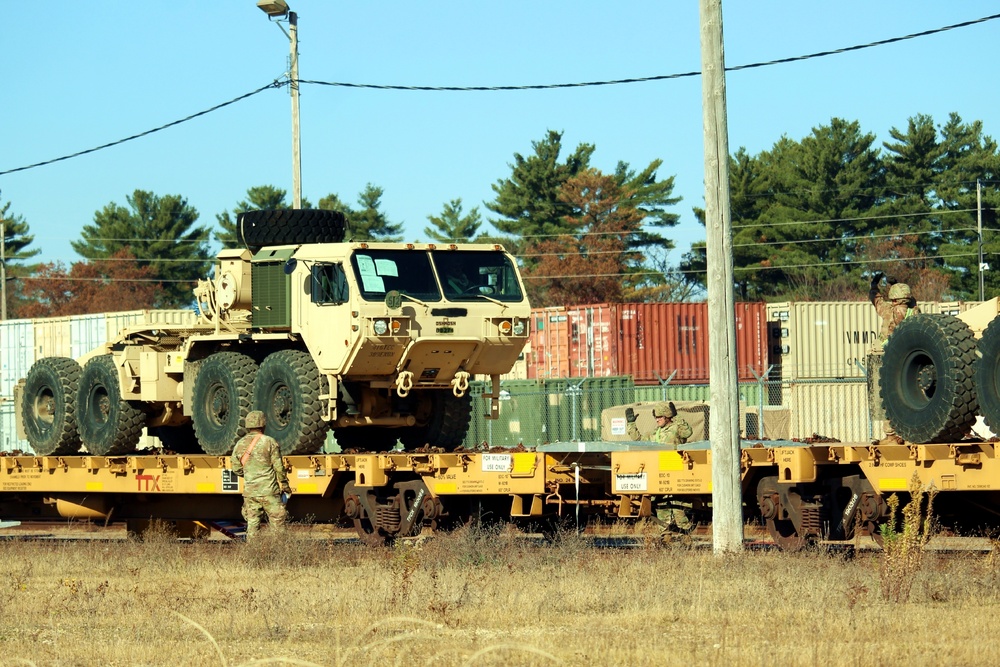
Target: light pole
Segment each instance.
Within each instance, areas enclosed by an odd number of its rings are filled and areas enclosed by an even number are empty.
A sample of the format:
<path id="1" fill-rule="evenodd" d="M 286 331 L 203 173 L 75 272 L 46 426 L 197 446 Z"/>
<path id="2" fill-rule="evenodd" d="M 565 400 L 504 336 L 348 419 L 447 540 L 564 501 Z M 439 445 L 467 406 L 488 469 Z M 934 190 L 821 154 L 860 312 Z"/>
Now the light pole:
<path id="1" fill-rule="evenodd" d="M 293 180 L 293 208 L 298 209 L 302 208 L 299 115 L 299 90 L 298 57 L 297 14 L 290 10 L 286 0 L 258 0 L 257 5 L 271 19 L 279 19 L 287 17 L 290 29 L 286 32 L 279 22 L 277 25 L 288 38 L 290 43 L 289 83 L 290 87 L 292 120 L 292 158 Z"/>

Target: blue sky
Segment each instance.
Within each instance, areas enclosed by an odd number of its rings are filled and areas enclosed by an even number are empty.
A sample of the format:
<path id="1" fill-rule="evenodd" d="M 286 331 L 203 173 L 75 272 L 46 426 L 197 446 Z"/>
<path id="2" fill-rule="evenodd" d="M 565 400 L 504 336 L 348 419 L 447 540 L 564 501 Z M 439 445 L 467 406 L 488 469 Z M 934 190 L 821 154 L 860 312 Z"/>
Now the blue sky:
<path id="1" fill-rule="evenodd" d="M 591 165 L 610 172 L 621 159 L 638 168 L 662 158 L 661 176 L 675 175 L 680 225 L 664 234 L 678 243 L 671 261 L 705 235 L 690 209 L 704 203 L 701 86 L 699 76 L 654 82 L 562 90 L 501 92 L 400 92 L 303 85 L 301 91 L 302 178 L 304 195 L 314 202 L 332 192 L 351 203 L 368 181 L 386 189 L 382 207 L 392 222 L 403 222 L 407 240 L 426 240 L 427 217 L 459 197 L 467 210 L 493 199 L 492 183 L 508 176 L 514 152 L 527 154 L 548 129 L 562 131 L 567 152 L 583 141 L 597 145 Z M 0 29 L 2 88 L 0 172 L 55 158 L 143 132 L 248 93 L 280 77 L 286 69 L 288 40 L 250 0 L 103 1 L 35 0 L 29 3 L 0 0 L 7 13 Z M 299 16 L 301 79 L 366 84 L 453 86 L 554 84 L 664 75 L 700 70 L 698 1 L 372 2 L 288 0 Z M 100 209 L 138 189 L 183 196 L 200 212 L 200 223 L 215 228 L 216 214 L 233 208 L 251 186 L 270 183 L 291 192 L 290 99 L 285 88 L 266 91 L 213 113 L 138 140 L 70 160 L 0 176 L 0 199 L 28 222 L 43 261 L 79 261 L 69 244 Z M 784 134 L 798 140 L 835 116 L 857 121 L 881 140 L 917 113 L 929 114 L 941 125 L 951 112 L 983 122 L 988 135 L 1000 134 L 1000 90 L 992 70 L 1000 37 L 1000 19 L 965 28 L 846 54 L 728 73 L 729 148 L 764 151 Z M 971 0 L 960 2 L 733 2 L 723 2 L 726 63 L 732 66 L 796 56 L 906 35 L 998 13 L 997 3 Z"/>

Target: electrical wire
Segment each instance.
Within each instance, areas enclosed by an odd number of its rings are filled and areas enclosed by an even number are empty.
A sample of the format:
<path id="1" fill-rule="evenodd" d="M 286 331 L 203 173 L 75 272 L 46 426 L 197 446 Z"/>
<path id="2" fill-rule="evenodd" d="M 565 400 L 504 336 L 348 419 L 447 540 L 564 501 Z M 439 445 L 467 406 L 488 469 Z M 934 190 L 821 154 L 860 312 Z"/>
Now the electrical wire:
<path id="1" fill-rule="evenodd" d="M 288 79 L 280 79 L 231 100 L 152 129 L 92 148 L 37 163 L 0 171 L 0 176 L 44 166 L 92 153 L 138 139 L 208 114 L 253 96 L 268 89 L 305 84 L 339 87 L 381 90 L 449 92 L 464 92 L 542 90 L 590 87 L 640 83 L 676 79 L 701 75 L 699 70 L 673 74 L 587 82 L 506 86 L 418 86 L 366 84 L 299 79 L 295 81 Z M 971 26 L 1000 18 L 1000 13 L 989 16 L 897 37 L 815 53 L 735 66 L 726 67 L 727 71 L 739 71 L 801 61 L 881 46 Z"/>

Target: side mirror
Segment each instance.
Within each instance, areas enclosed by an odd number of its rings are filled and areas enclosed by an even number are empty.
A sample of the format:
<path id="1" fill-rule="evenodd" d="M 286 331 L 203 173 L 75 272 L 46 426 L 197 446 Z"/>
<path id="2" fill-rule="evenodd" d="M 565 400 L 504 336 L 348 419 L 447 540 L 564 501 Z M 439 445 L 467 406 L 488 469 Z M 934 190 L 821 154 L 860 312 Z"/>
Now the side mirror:
<path id="1" fill-rule="evenodd" d="M 297 260 L 294 258 L 289 258 L 285 263 L 283 269 L 285 275 L 289 275 L 293 273 L 296 268 L 297 264 Z"/>

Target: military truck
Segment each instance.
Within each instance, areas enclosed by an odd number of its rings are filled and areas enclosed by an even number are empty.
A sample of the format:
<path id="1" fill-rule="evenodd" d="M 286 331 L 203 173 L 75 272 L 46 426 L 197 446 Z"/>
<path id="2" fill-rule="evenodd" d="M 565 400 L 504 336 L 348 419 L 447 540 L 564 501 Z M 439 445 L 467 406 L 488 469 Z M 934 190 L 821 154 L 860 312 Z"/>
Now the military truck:
<path id="1" fill-rule="evenodd" d="M 402 442 L 407 448 L 428 445 L 451 450 L 462 444 L 474 409 L 468 383 L 478 374 L 492 379 L 486 417 L 499 414 L 499 376 L 511 369 L 528 339 L 530 308 L 515 261 L 501 245 L 363 242 L 345 242 L 345 219 L 340 213 L 320 210 L 248 211 L 238 217 L 238 237 L 243 247 L 219 251 L 212 278 L 199 282 L 194 292 L 199 317 L 194 325 L 135 325 L 81 359 L 44 358 L 33 364 L 21 386 L 17 406 L 27 439 L 38 455 L 70 455 L 85 447 L 88 453 L 105 457 L 134 450 L 145 427 L 173 452 L 226 455 L 244 433 L 246 413 L 258 408 L 266 414 L 266 433 L 277 440 L 284 455 L 321 451 L 329 428 L 343 448 L 378 452 Z"/>
<path id="2" fill-rule="evenodd" d="M 879 393 L 885 416 L 901 439 L 914 444 L 956 443 L 969 436 L 979 415 L 994 433 L 1000 433 L 1000 316 L 1000 299 L 994 297 L 955 316 L 929 313 L 910 316 L 901 322 L 887 341 L 878 380 Z"/>

